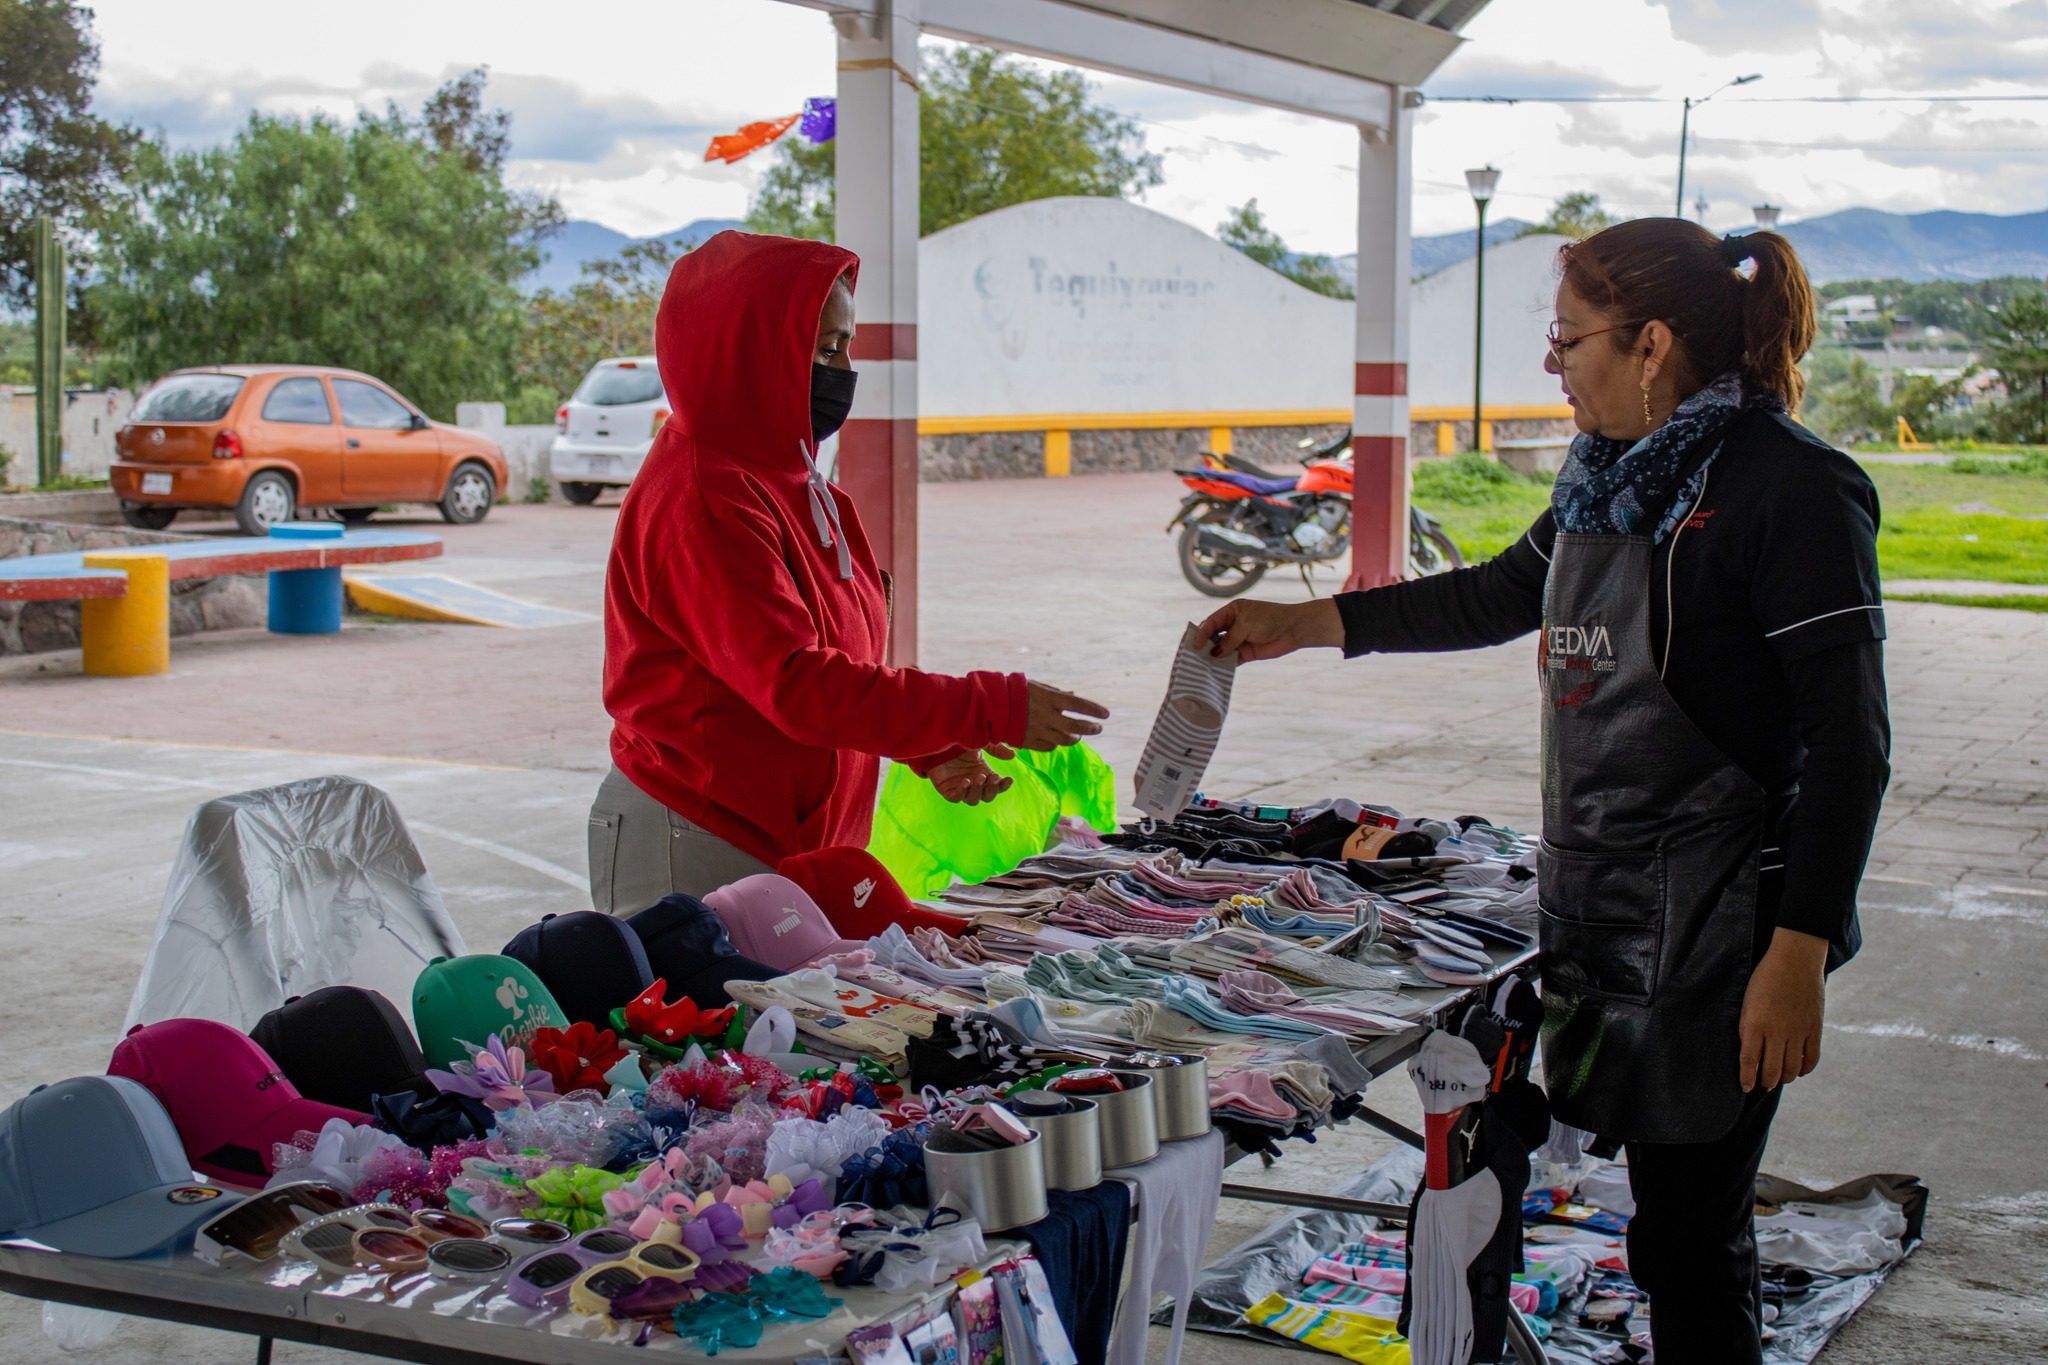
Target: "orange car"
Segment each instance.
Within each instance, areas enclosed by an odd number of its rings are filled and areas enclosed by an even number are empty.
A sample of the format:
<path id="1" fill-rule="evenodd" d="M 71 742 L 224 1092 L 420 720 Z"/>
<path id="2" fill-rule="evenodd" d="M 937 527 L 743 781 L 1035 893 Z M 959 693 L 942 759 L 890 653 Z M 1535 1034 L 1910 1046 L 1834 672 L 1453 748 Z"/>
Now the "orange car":
<path id="1" fill-rule="evenodd" d="M 379 380 L 354 371 L 312 366 L 233 365 L 174 371 L 149 388 L 118 432 L 111 482 L 129 525 L 162 530 L 184 509 L 231 509 L 243 532 L 254 536 L 308 508 L 331 508 L 352 525 L 367 520 L 382 503 L 435 503 L 449 523 L 470 524 L 485 518 L 509 475 L 500 446 L 476 434 L 432 421 Z"/>

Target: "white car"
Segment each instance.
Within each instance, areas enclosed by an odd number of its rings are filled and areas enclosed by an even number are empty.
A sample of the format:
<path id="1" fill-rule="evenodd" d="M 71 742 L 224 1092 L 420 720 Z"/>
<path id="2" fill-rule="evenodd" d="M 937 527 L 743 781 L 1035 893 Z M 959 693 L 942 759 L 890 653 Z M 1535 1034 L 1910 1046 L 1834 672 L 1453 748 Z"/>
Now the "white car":
<path id="1" fill-rule="evenodd" d="M 550 449 L 550 473 L 571 503 L 590 504 L 608 487 L 625 487 L 633 481 L 670 409 L 653 356 L 602 359 L 588 372 L 572 397 L 556 413 L 557 434 Z"/>

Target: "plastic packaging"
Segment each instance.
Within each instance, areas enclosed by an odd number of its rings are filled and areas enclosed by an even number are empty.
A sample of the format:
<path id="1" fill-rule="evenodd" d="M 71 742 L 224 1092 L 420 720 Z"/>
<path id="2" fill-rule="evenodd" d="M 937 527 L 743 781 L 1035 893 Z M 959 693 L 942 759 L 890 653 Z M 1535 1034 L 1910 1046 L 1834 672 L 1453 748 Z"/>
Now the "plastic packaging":
<path id="1" fill-rule="evenodd" d="M 102 1310 L 45 1301 L 42 1313 L 43 1328 L 47 1336 L 61 1349 L 67 1351 L 97 1350 L 109 1342 L 123 1319 L 123 1315 Z"/>
<path id="2" fill-rule="evenodd" d="M 351 984 L 373 988 L 403 1006 L 422 967 L 436 956 L 461 956 L 467 950 L 392 800 L 380 790 L 356 779 L 329 775 L 211 800 L 193 812 L 171 872 L 150 951 L 122 1028 L 187 1016 L 216 1020 L 245 1031 L 287 999 L 328 985 Z"/>

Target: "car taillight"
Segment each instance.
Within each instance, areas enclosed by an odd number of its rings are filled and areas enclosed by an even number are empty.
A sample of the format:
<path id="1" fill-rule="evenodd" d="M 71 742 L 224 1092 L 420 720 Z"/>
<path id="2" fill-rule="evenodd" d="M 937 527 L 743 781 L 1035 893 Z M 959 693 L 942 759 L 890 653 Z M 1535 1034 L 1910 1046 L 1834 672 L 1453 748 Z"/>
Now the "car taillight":
<path id="1" fill-rule="evenodd" d="M 650 431 L 650 436 L 657 435 L 670 415 L 669 408 L 657 408 L 653 414 Z"/>
<path id="2" fill-rule="evenodd" d="M 566 434 L 568 427 L 569 409 L 566 404 L 558 408 L 555 418 L 555 423 L 558 433 Z"/>
<path id="3" fill-rule="evenodd" d="M 212 449 L 213 459 L 241 458 L 243 454 L 243 448 L 238 434 L 231 429 L 222 429 L 214 439 Z"/>

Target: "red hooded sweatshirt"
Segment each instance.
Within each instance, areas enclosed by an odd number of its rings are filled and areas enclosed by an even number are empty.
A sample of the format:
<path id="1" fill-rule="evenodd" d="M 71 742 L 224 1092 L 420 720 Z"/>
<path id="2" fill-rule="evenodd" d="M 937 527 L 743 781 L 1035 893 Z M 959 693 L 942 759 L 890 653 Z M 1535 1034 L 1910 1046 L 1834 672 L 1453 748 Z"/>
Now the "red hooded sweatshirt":
<path id="1" fill-rule="evenodd" d="M 869 842 L 882 755 L 924 768 L 948 752 L 1023 740 L 1028 708 L 1024 676 L 985 673 L 953 678 L 885 665 L 890 613 L 882 576 L 851 500 L 829 485 L 852 573 L 843 578 L 839 546 L 824 544 L 809 478 L 811 376 L 821 313 L 835 279 L 857 275 L 858 257 L 830 244 L 727 231 L 682 258 L 672 270 L 657 317 L 655 353 L 672 411 L 624 502 L 607 573 L 604 701 L 613 720 L 612 759 L 629 781 L 676 813 L 770 866 L 799 853 Z"/>

